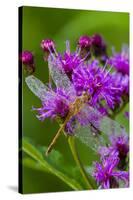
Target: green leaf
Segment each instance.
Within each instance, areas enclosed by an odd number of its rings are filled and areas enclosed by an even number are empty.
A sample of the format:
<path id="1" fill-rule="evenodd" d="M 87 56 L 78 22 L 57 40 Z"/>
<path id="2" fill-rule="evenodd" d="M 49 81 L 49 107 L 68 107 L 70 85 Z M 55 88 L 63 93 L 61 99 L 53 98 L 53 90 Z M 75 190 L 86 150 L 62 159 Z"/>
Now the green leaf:
<path id="1" fill-rule="evenodd" d="M 41 153 L 37 150 L 33 144 L 32 145 L 28 138 L 26 138 L 22 140 L 22 147 L 23 151 L 29 155 L 36 160 L 43 160 L 43 157 Z"/>
<path id="2" fill-rule="evenodd" d="M 49 172 L 49 170 L 45 168 L 41 165 L 39 165 L 41 164 L 37 162 L 31 158 L 27 157 L 26 157 L 24 158 L 23 159 L 23 165 L 34 170 L 42 171 L 45 172 Z"/>
<path id="3" fill-rule="evenodd" d="M 72 188 L 72 189 L 77 190 L 82 190 L 84 189 L 81 183 L 80 185 L 79 183 L 76 179 L 76 177 L 73 177 L 72 173 L 71 172 L 66 170 L 68 166 L 64 164 L 63 157 L 60 153 L 54 150 L 53 150 L 49 156 L 45 156 L 45 153 L 46 147 L 40 148 L 36 148 L 28 139 L 24 138 L 22 144 L 22 150 L 32 158 L 33 159 L 25 158 L 23 160 L 23 164 L 34 169 L 48 172 L 53 174 L 56 176 Z M 67 169 L 69 170 L 71 169 L 69 168 Z"/>

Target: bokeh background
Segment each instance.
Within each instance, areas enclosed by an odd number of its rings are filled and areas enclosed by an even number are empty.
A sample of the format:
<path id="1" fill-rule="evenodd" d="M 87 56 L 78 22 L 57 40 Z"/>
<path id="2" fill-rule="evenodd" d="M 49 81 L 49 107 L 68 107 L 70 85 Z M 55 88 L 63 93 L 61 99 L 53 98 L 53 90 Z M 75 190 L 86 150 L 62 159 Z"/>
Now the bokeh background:
<path id="1" fill-rule="evenodd" d="M 33 52 L 35 56 L 35 61 L 36 69 L 35 76 L 37 77 L 45 83 L 48 82 L 48 70 L 47 63 L 43 59 L 43 53 L 40 47 L 40 43 L 42 39 L 49 38 L 53 39 L 55 41 L 57 49 L 62 52 L 64 51 L 65 47 L 65 42 L 67 39 L 70 40 L 72 50 L 76 49 L 76 43 L 78 39 L 82 34 L 89 35 L 96 33 L 102 34 L 108 46 L 108 51 L 110 55 L 111 51 L 111 47 L 115 47 L 117 51 L 121 51 L 121 45 L 124 43 L 129 43 L 129 14 L 127 13 L 110 12 L 96 11 L 75 10 L 63 9 L 32 7 L 23 7 L 22 42 L 22 46 L 23 50 L 28 50 Z M 25 83 L 25 74 L 23 74 L 23 131 L 23 135 L 30 138 L 38 145 L 43 145 L 47 146 L 58 129 L 58 125 L 50 120 L 45 120 L 45 122 L 40 122 L 36 117 L 34 111 L 31 111 L 32 106 L 38 107 L 42 106 L 40 100 L 36 97 L 32 93 L 28 88 Z M 60 191 L 69 191 L 72 189 L 64 183 L 55 176 L 44 172 L 37 171 L 27 167 L 23 167 L 23 174 L 22 172 L 23 180 L 23 193 L 57 192 Z M 56 149 L 60 151 L 64 156 L 65 161 L 70 164 L 74 166 L 75 164 L 69 149 L 67 142 L 62 134 L 56 145 Z M 85 165 L 91 165 L 92 161 L 98 157 L 94 154 L 91 150 L 87 148 L 82 144 L 78 143 L 78 147 L 80 155 L 82 160 Z M 128 132 L 128 122 L 123 116 L 123 112 L 117 117 L 117 121 L 118 121 L 125 126 Z M 128 110 L 128 105 L 125 109 Z"/>

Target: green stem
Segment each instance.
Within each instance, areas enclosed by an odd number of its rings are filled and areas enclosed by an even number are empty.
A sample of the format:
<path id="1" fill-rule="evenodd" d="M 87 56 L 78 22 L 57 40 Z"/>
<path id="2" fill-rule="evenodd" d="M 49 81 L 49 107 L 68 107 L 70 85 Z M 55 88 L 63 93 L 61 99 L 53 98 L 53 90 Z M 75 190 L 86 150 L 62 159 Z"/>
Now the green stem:
<path id="1" fill-rule="evenodd" d="M 75 139 L 73 136 L 69 136 L 71 137 L 68 137 L 68 141 L 72 154 L 75 161 L 77 165 L 78 166 L 83 178 L 84 178 L 84 180 L 87 186 L 87 189 L 93 189 L 94 187 L 92 186 L 92 182 L 91 184 L 87 174 L 86 173 L 86 172 L 83 166 L 79 157 L 79 155 L 76 148 L 75 142 L 74 138 Z"/>

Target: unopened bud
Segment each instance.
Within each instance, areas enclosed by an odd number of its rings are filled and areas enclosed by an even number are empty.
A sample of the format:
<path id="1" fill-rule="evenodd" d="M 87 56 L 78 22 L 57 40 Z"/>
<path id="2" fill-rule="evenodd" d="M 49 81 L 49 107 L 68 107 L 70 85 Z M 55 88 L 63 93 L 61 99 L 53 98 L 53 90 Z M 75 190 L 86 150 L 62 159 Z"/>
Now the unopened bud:
<path id="1" fill-rule="evenodd" d="M 55 46 L 54 41 L 50 39 L 45 39 L 41 41 L 41 47 L 44 52 L 50 52 L 50 51 L 54 52 Z"/>
<path id="2" fill-rule="evenodd" d="M 25 50 L 27 51 L 23 51 L 20 57 L 20 59 L 22 62 L 24 66 L 25 71 L 26 71 L 31 74 L 32 73 L 35 71 L 34 61 L 34 57 L 32 53 L 32 52 Z"/>

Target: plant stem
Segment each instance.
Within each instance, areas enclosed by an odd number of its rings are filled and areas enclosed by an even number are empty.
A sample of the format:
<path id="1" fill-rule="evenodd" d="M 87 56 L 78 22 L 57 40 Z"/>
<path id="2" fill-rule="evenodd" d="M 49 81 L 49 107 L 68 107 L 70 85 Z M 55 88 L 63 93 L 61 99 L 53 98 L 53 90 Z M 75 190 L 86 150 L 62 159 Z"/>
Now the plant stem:
<path id="1" fill-rule="evenodd" d="M 76 148 L 75 142 L 75 138 L 73 136 L 69 136 L 68 139 L 69 146 L 71 150 L 73 157 L 76 163 L 79 168 L 80 172 L 81 172 L 82 176 L 83 177 L 88 189 L 93 189 L 92 183 L 90 183 L 90 181 L 83 166 L 79 157 L 79 155 Z"/>

